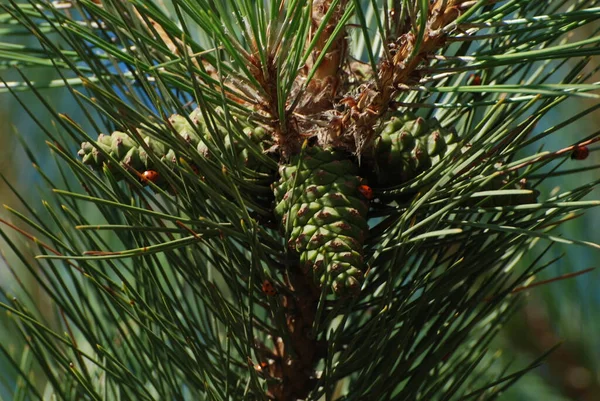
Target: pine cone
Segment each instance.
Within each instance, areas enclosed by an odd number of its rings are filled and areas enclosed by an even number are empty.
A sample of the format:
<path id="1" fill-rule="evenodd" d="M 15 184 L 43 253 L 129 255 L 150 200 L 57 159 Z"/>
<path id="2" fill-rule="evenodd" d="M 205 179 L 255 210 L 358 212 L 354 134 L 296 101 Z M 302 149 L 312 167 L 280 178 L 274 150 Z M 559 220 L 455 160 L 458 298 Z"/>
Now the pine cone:
<path id="1" fill-rule="evenodd" d="M 115 159 L 121 161 L 122 165 L 141 172 L 148 170 L 154 170 L 154 162 L 143 147 L 138 145 L 130 136 L 125 133 L 119 131 L 115 131 L 110 135 L 100 134 L 97 141 L 97 145 L 105 152 Z M 100 152 L 97 147 L 88 142 L 83 142 L 78 155 L 82 157 L 82 162 L 97 170 L 101 170 L 103 165 L 107 160 L 103 153 Z M 145 135 L 143 128 L 140 132 L 147 146 L 155 156 L 168 165 L 175 165 L 177 161 L 175 153 L 160 142 Z"/>
<path id="2" fill-rule="evenodd" d="M 208 144 L 212 145 L 213 149 L 218 149 L 218 143 L 213 136 L 203 119 L 201 111 L 198 107 L 190 114 L 189 119 L 196 126 L 195 130 L 185 117 L 176 114 L 171 116 L 169 120 L 177 132 L 189 143 L 197 149 L 198 153 L 207 158 L 211 158 L 211 152 Z M 217 124 L 216 131 L 225 147 L 226 151 L 234 150 L 236 154 L 237 168 L 245 167 L 258 172 L 268 172 L 268 168 L 255 157 L 248 149 L 245 143 L 237 140 L 231 135 L 227 131 L 226 127 Z M 249 141 L 259 146 L 262 151 L 266 151 L 269 145 L 267 131 L 261 127 L 250 128 L 244 126 L 243 131 Z M 202 138 L 198 135 L 197 131 L 202 132 Z"/>
<path id="3" fill-rule="evenodd" d="M 443 128 L 435 118 L 426 120 L 421 117 L 416 117 L 411 113 L 393 115 L 385 124 L 375 144 L 378 181 L 380 185 L 393 186 L 412 179 L 440 161 L 445 155 L 449 153 L 457 146 L 458 138 L 454 129 Z"/>
<path id="4" fill-rule="evenodd" d="M 183 116 L 174 113 L 168 120 L 177 133 L 201 155 L 208 158 L 212 157 L 210 149 L 219 150 L 218 144 L 224 144 L 226 151 L 233 149 L 237 157 L 238 165 L 233 167 L 240 168 L 244 166 L 259 172 L 267 172 L 268 168 L 249 151 L 246 144 L 232 139 L 225 127 L 217 126 L 215 132 L 221 136 L 218 143 L 208 129 L 199 109 L 195 109 L 189 116 L 189 120 Z M 139 172 L 152 171 L 158 170 L 155 161 L 148 154 L 145 149 L 126 133 L 115 131 L 110 135 L 100 134 L 95 146 L 89 142 L 83 142 L 77 155 L 82 156 L 82 162 L 99 171 L 108 160 L 99 150 L 98 147 L 118 161 L 127 169 L 131 169 Z M 174 168 L 178 164 L 179 156 L 161 142 L 151 136 L 148 128 L 141 127 L 138 131 L 153 155 L 170 168 Z M 259 127 L 253 129 L 246 126 L 243 131 L 251 142 L 258 144 L 263 151 L 268 147 L 267 134 L 265 130 Z M 160 180 L 154 183 L 160 184 Z"/>
<path id="5" fill-rule="evenodd" d="M 284 230 L 289 237 L 288 246 L 300 254 L 300 262 L 307 275 L 312 269 L 315 282 L 320 286 L 329 286 L 337 296 L 355 295 L 359 292 L 363 278 L 363 243 L 368 227 L 366 217 L 369 205 L 358 191 L 362 181 L 356 175 L 358 170 L 356 165 L 341 152 L 313 147 L 306 149 L 288 165 L 280 167 L 280 181 L 273 186 L 276 200 L 275 214 L 280 218 Z"/>

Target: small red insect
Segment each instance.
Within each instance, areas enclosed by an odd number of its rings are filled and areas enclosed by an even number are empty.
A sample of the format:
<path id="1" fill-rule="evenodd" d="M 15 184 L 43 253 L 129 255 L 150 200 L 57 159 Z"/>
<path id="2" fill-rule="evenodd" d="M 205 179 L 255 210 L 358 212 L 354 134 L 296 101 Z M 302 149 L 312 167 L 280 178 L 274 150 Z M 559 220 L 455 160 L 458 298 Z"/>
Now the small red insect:
<path id="1" fill-rule="evenodd" d="M 469 85 L 476 86 L 478 86 L 482 84 L 482 79 L 480 75 L 476 74 L 471 74 L 468 79 Z"/>
<path id="2" fill-rule="evenodd" d="M 267 280 L 264 280 L 262 284 L 262 292 L 268 296 L 273 296 L 277 295 L 277 292 L 271 281 Z"/>
<path id="3" fill-rule="evenodd" d="M 358 187 L 358 191 L 368 200 L 372 200 L 374 196 L 372 188 L 367 185 L 361 185 Z"/>
<path id="4" fill-rule="evenodd" d="M 589 155 L 589 148 L 586 146 L 576 146 L 573 150 L 573 151 L 571 155 L 571 159 L 578 160 L 582 160 L 586 159 Z"/>
<path id="5" fill-rule="evenodd" d="M 144 183 L 149 181 L 155 183 L 157 182 L 160 176 L 159 173 L 153 170 L 146 170 L 142 175 Z"/>
<path id="6" fill-rule="evenodd" d="M 259 376 L 264 378 L 268 373 L 269 364 L 266 362 L 260 362 L 259 364 L 253 365 L 254 368 L 256 372 Z"/>

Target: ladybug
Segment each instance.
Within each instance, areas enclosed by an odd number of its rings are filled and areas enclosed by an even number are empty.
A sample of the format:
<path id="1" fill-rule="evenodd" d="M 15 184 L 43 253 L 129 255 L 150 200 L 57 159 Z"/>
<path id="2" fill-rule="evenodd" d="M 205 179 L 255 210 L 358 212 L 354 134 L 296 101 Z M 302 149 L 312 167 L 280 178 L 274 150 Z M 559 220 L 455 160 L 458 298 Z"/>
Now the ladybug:
<path id="1" fill-rule="evenodd" d="M 476 74 L 471 74 L 468 79 L 468 84 L 472 86 L 478 86 L 482 84 L 482 79 L 480 75 Z"/>
<path id="2" fill-rule="evenodd" d="M 368 200 L 372 200 L 374 196 L 372 188 L 367 185 L 361 185 L 358 187 L 358 191 Z"/>
<path id="3" fill-rule="evenodd" d="M 586 146 L 575 146 L 571 155 L 571 159 L 576 160 L 582 160 L 586 159 L 589 155 L 589 148 Z"/>
<path id="4" fill-rule="evenodd" d="M 271 281 L 265 279 L 262 284 L 262 292 L 268 296 L 274 296 L 278 293 L 277 292 Z"/>
<path id="5" fill-rule="evenodd" d="M 253 365 L 253 366 L 255 370 L 258 375 L 264 378 L 268 373 L 267 369 L 269 368 L 269 364 L 266 362 L 260 362 L 259 364 Z"/>
<path id="6" fill-rule="evenodd" d="M 153 170 L 146 170 L 142 175 L 142 180 L 145 182 L 152 182 L 156 184 L 160 177 L 159 173 Z"/>

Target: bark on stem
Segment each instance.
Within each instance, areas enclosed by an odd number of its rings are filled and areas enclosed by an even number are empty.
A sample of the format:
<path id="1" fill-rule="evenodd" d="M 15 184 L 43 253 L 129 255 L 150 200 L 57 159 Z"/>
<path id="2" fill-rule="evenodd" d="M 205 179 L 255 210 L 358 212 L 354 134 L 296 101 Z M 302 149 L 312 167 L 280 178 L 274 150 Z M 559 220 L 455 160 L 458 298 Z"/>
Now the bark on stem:
<path id="1" fill-rule="evenodd" d="M 310 277 L 305 276 L 298 267 L 289 270 L 286 278 L 289 294 L 283 295 L 282 302 L 286 319 L 287 341 L 282 337 L 275 338 L 275 346 L 272 352 L 273 358 L 270 362 L 267 370 L 269 378 L 267 395 L 274 401 L 292 401 L 306 398 L 313 389 L 316 383 L 314 368 L 319 360 L 323 358 L 326 348 L 324 342 L 316 338 L 311 332 L 315 318 L 320 292 L 314 285 Z"/>

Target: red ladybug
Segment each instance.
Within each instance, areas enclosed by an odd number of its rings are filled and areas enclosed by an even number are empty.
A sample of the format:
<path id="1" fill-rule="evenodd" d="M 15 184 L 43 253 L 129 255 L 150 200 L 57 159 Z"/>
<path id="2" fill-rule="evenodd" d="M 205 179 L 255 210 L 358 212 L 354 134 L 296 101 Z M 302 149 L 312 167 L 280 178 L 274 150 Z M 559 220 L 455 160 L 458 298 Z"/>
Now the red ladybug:
<path id="1" fill-rule="evenodd" d="M 573 150 L 573 151 L 571 155 L 571 159 L 578 160 L 582 160 L 586 159 L 589 155 L 589 148 L 586 146 L 576 146 Z"/>
<path id="2" fill-rule="evenodd" d="M 476 74 L 471 74 L 468 79 L 469 85 L 476 86 L 478 86 L 482 84 L 482 79 L 480 75 Z"/>
<path id="3" fill-rule="evenodd" d="M 156 184 L 160 177 L 159 173 L 153 170 L 146 170 L 142 175 L 144 183 L 145 182 L 152 182 Z"/>
<path id="4" fill-rule="evenodd" d="M 361 185 L 358 187 L 358 191 L 368 200 L 372 200 L 374 196 L 372 188 L 367 185 Z"/>
<path id="5" fill-rule="evenodd" d="M 268 296 L 274 296 L 278 293 L 277 292 L 272 283 L 268 280 L 264 280 L 262 284 L 262 292 Z"/>

